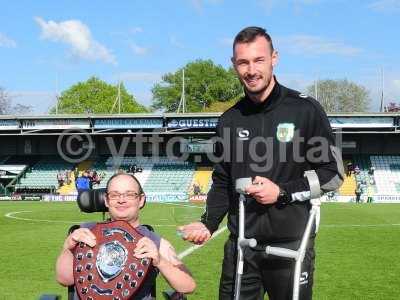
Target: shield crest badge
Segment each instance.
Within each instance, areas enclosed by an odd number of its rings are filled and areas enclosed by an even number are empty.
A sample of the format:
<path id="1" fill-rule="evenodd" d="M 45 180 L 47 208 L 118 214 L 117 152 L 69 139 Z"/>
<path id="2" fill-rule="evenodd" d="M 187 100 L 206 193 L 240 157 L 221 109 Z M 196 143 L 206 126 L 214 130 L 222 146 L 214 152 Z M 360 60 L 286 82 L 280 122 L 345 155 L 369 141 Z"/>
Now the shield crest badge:
<path id="1" fill-rule="evenodd" d="M 292 141 L 294 134 L 295 125 L 292 123 L 282 123 L 278 125 L 276 134 L 277 138 L 280 142 L 284 142 L 284 143 Z"/>

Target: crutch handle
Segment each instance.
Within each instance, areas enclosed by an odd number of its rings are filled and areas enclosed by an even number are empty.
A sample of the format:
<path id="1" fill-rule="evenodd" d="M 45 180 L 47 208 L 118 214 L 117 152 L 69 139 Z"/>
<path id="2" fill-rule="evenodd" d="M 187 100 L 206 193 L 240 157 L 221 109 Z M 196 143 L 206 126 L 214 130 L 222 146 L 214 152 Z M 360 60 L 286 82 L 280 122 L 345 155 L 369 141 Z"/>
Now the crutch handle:
<path id="1" fill-rule="evenodd" d="M 281 257 L 292 258 L 296 260 L 297 260 L 299 252 L 289 249 L 279 247 L 275 247 L 267 246 L 266 249 L 266 253 L 272 255 Z"/>
<path id="2" fill-rule="evenodd" d="M 248 246 L 249 247 L 253 248 L 257 246 L 257 242 L 256 239 L 252 238 L 250 239 L 240 239 L 239 242 L 239 246 L 243 248 Z"/>

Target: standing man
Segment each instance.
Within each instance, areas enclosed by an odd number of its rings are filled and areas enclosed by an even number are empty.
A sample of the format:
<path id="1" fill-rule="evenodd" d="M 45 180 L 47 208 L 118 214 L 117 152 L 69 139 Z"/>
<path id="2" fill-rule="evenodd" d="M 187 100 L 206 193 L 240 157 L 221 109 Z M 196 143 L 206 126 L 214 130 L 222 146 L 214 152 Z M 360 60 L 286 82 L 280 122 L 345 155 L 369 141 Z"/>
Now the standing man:
<path id="1" fill-rule="evenodd" d="M 230 235 L 224 247 L 224 257 L 220 281 L 219 299 L 233 299 L 234 294 L 237 248 L 238 224 L 238 195 L 235 191 L 235 180 L 244 177 L 253 177 L 253 185 L 247 188 L 245 238 L 256 238 L 258 245 L 255 249 L 246 247 L 240 299 L 264 299 L 265 292 L 272 300 L 282 300 L 291 299 L 294 263 L 286 259 L 266 255 L 265 246 L 269 245 L 297 249 L 304 232 L 310 209 L 310 186 L 304 175 L 305 170 L 314 170 L 319 180 L 321 194 L 338 189 L 343 181 L 343 165 L 340 153 L 334 144 L 334 139 L 328 119 L 319 103 L 313 99 L 279 84 L 273 74 L 273 70 L 278 61 L 278 54 L 274 49 L 271 38 L 262 27 L 248 27 L 239 32 L 234 41 L 232 62 L 245 91 L 245 96 L 221 116 L 216 133 L 224 142 L 217 144 L 217 153 L 225 158 L 214 166 L 213 184 L 207 198 L 206 210 L 200 221 L 181 227 L 184 239 L 200 245 L 206 242 L 217 228 L 227 213 Z M 300 300 L 312 299 L 312 291 L 314 264 L 314 236 L 311 236 L 301 272 Z"/>
<path id="2" fill-rule="evenodd" d="M 356 198 L 356 203 L 360 203 L 361 199 L 362 191 L 361 184 L 359 183 L 358 182 L 356 188 L 355 192 Z"/>
<path id="3" fill-rule="evenodd" d="M 139 240 L 133 254 L 137 258 L 151 258 L 153 266 L 158 269 L 173 289 L 180 293 L 191 293 L 194 291 L 196 284 L 189 271 L 177 256 L 175 250 L 169 242 L 150 231 L 144 226 L 140 224 L 139 217 L 139 211 L 145 204 L 145 195 L 139 182 L 134 176 L 124 173 L 117 173 L 110 178 L 107 184 L 107 190 L 105 204 L 108 208 L 111 220 L 124 220 L 139 231 L 144 236 Z M 56 279 L 61 285 L 68 286 L 74 284 L 73 271 L 73 250 L 79 242 L 83 242 L 92 248 L 96 245 L 96 238 L 89 228 L 79 228 L 71 233 L 66 239 L 56 264 Z M 141 300 L 154 299 L 150 297 L 152 288 L 155 282 L 146 282 L 145 282 L 134 299 Z M 153 276 L 147 276 L 146 281 L 156 280 Z"/>

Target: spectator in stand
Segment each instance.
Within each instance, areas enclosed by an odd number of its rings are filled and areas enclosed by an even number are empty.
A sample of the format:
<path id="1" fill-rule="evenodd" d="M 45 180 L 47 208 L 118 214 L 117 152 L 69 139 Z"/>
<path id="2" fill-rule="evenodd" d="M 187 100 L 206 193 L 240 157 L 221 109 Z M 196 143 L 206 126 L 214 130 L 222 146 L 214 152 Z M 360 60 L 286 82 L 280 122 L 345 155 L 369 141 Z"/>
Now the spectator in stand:
<path id="1" fill-rule="evenodd" d="M 347 165 L 347 171 L 346 175 L 348 176 L 352 176 L 351 175 L 353 171 L 353 166 L 352 162 L 349 162 Z"/>
<path id="2" fill-rule="evenodd" d="M 335 199 L 335 192 L 333 191 L 331 191 L 326 194 L 327 196 L 327 200 L 330 201 L 334 201 Z"/>
<path id="3" fill-rule="evenodd" d="M 78 177 L 75 183 L 76 184 L 76 188 L 78 192 L 79 193 L 85 190 L 89 190 L 90 188 L 90 181 L 88 175 L 89 174 L 85 171 L 82 175 L 83 176 Z"/>
<path id="4" fill-rule="evenodd" d="M 58 171 L 57 176 L 58 186 L 59 188 L 63 186 L 64 182 L 63 179 L 63 175 L 61 171 Z"/>
<path id="5" fill-rule="evenodd" d="M 66 170 L 66 184 L 69 185 L 70 185 L 71 181 L 71 172 L 72 174 L 71 170 Z"/>
<path id="6" fill-rule="evenodd" d="M 93 187 L 93 175 L 94 177 L 93 172 L 92 170 L 88 170 L 86 171 L 88 175 L 90 189 L 94 188 Z"/>
<path id="7" fill-rule="evenodd" d="M 75 167 L 74 172 L 74 174 L 75 182 L 79 176 L 79 171 L 77 167 Z"/>
<path id="8" fill-rule="evenodd" d="M 135 163 L 134 165 L 130 165 L 128 169 L 128 173 L 135 174 L 137 171 L 137 166 Z"/>
<path id="9" fill-rule="evenodd" d="M 105 172 L 100 172 L 99 175 L 99 184 L 106 176 Z"/>
<path id="10" fill-rule="evenodd" d="M 196 195 L 200 195 L 201 193 L 201 189 L 199 184 L 198 183 L 194 183 L 193 186 L 193 194 Z"/>
<path id="11" fill-rule="evenodd" d="M 355 175 L 359 175 L 360 173 L 360 169 L 358 165 L 356 165 L 354 169 L 354 171 Z"/>
<path id="12" fill-rule="evenodd" d="M 375 175 L 374 174 L 375 168 L 376 167 L 372 166 L 369 168 L 368 174 L 371 176 Z"/>
<path id="13" fill-rule="evenodd" d="M 94 185 L 99 185 L 100 183 L 100 178 L 97 172 L 95 171 L 93 171 L 93 174 L 91 179 L 92 183 L 92 188 L 93 186 Z"/>

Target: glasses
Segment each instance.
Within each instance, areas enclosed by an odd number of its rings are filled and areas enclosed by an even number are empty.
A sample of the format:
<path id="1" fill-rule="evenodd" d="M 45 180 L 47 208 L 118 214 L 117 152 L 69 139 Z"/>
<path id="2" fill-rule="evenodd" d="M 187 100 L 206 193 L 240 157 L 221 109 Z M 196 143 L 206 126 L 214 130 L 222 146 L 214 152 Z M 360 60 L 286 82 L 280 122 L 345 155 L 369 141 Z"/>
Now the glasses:
<path id="1" fill-rule="evenodd" d="M 110 200 L 114 200 L 112 201 L 118 200 L 122 197 L 123 199 L 130 200 L 135 200 L 142 195 L 135 192 L 128 191 L 128 192 L 123 193 L 115 192 L 111 192 L 107 193 Z"/>

